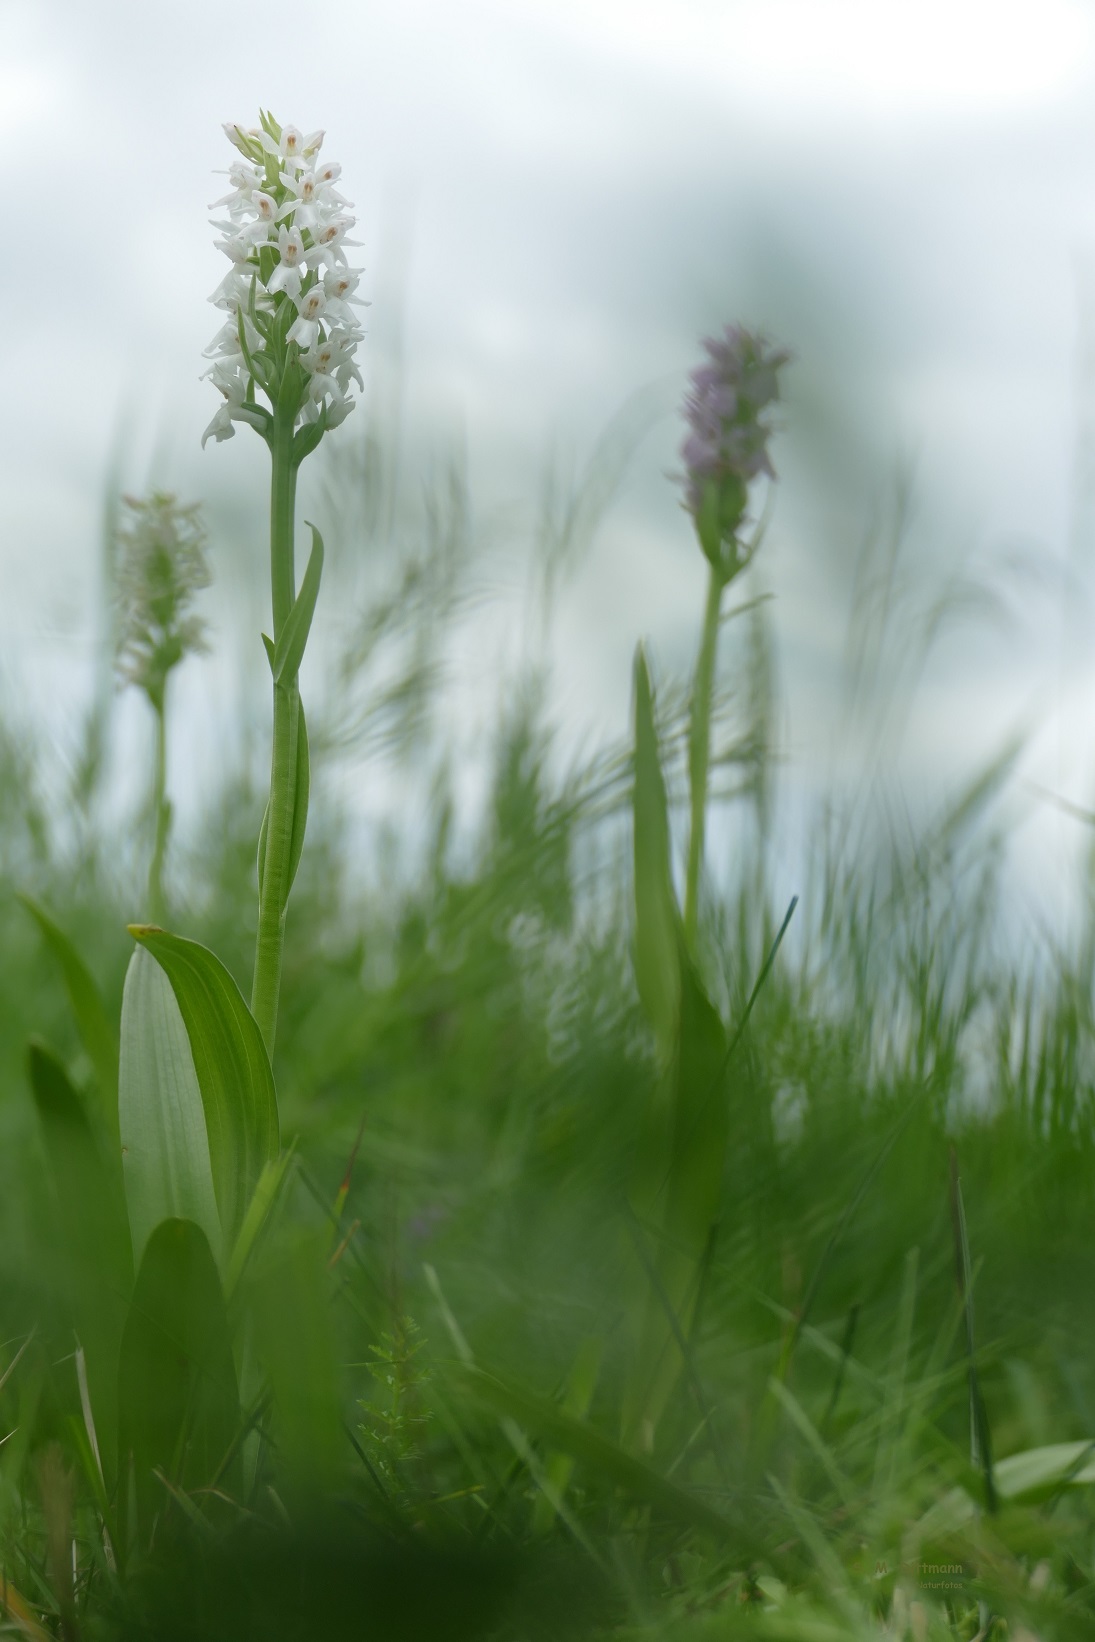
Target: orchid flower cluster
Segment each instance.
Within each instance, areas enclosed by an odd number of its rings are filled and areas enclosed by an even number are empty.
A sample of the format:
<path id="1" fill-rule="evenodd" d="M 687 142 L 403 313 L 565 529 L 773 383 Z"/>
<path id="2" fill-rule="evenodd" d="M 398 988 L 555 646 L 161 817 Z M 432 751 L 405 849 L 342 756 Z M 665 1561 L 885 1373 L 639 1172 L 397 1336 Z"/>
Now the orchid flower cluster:
<path id="1" fill-rule="evenodd" d="M 749 555 L 736 538 L 745 518 L 748 486 L 759 474 L 775 477 L 766 446 L 773 430 L 764 413 L 779 397 L 778 372 L 792 357 L 787 349 L 771 347 L 764 338 L 736 325 L 727 325 L 723 336 L 704 340 L 708 361 L 692 371 L 684 411 L 689 431 L 681 448 L 687 487 L 685 505 L 694 518 L 702 549 L 714 568 L 729 577 L 742 567 Z"/>
<path id="2" fill-rule="evenodd" d="M 206 650 L 206 623 L 189 609 L 196 595 L 211 584 L 205 550 L 207 537 L 198 504 L 181 505 L 173 494 L 158 491 L 145 498 L 123 497 L 129 515 L 116 533 L 120 559 L 117 567 L 118 637 L 116 667 L 120 681 L 140 686 L 158 712 L 162 711 L 168 675 L 189 654 Z"/>
<path id="3" fill-rule="evenodd" d="M 237 420 L 251 424 L 269 441 L 275 416 L 296 430 L 292 452 L 297 463 L 317 445 L 325 430 L 341 423 L 353 407 L 350 382 L 363 386 L 353 355 L 363 335 L 353 308 L 364 304 L 355 293 L 362 271 L 348 266 L 346 248 L 359 243 L 347 237 L 356 219 L 347 213 L 351 203 L 335 189 L 342 167 L 318 160 L 324 132 L 305 134 L 291 124 L 282 127 L 264 112 L 260 127 L 250 130 L 228 123 L 223 129 L 241 156 L 227 171 L 233 189 L 210 208 L 227 210 L 227 220 L 211 219 L 222 236 L 216 243 L 232 266 L 209 300 L 228 316 L 205 354 L 214 361 L 206 373 L 225 400 L 201 440 L 232 438 Z M 256 387 L 269 399 L 269 408 L 256 400 Z"/>

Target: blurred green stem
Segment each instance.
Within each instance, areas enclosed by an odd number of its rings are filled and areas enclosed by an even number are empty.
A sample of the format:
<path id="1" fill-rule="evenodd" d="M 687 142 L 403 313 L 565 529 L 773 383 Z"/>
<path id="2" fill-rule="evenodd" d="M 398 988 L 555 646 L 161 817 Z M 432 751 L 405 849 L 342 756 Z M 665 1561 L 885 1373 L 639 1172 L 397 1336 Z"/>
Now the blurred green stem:
<path id="1" fill-rule="evenodd" d="M 274 683 L 271 779 L 267 816 L 260 842 L 260 885 L 257 942 L 251 1006 L 272 1059 L 279 998 L 293 828 L 299 723 L 299 691 L 295 677 Z M 293 453 L 293 418 L 278 409 L 270 438 L 272 461 L 271 494 L 271 576 L 274 641 L 276 646 L 295 598 L 294 521 L 297 467 Z"/>
<path id="2" fill-rule="evenodd" d="M 148 890 L 149 912 L 153 922 L 160 923 L 164 922 L 165 910 L 162 881 L 164 863 L 171 820 L 171 806 L 166 794 L 166 719 L 164 694 L 151 698 L 155 716 L 155 747 L 153 784 L 154 848 L 149 870 Z"/>
<path id="3" fill-rule="evenodd" d="M 699 889 L 703 863 L 707 791 L 710 755 L 710 727 L 722 596 L 727 579 L 711 565 L 701 641 L 691 699 L 689 747 L 690 807 L 690 830 L 684 911 L 684 935 L 689 952 L 694 958 L 697 938 Z"/>

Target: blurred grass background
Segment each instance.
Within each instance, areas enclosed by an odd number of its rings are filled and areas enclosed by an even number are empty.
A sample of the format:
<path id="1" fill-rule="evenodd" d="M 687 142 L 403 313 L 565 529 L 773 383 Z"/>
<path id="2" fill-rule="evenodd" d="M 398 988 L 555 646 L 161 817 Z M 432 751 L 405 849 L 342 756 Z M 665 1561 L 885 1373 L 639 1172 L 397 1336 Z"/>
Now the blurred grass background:
<path id="1" fill-rule="evenodd" d="M 724 628 L 715 749 L 714 848 L 700 947 L 707 986 L 732 1030 L 740 1021 L 793 891 L 800 901 L 736 1050 L 728 1086 L 730 1141 L 684 1384 L 658 1432 L 657 1465 L 729 1514 L 739 1537 L 714 1554 L 627 1514 L 594 1462 L 579 1462 L 565 1528 L 539 1496 L 537 1460 L 513 1449 L 460 1367 L 465 1355 L 541 1399 L 561 1395 L 592 1348 L 588 1419 L 614 1436 L 639 1301 L 626 1195 L 643 1112 L 659 1076 L 632 980 L 629 738 L 583 754 L 559 743 L 536 641 L 498 682 L 494 723 L 470 778 L 453 727 L 462 622 L 490 596 L 467 477 L 456 456 L 420 481 L 405 473 L 376 407 L 352 438 L 324 448 L 323 507 L 335 577 L 312 735 L 317 794 L 290 920 L 277 1072 L 284 1136 L 297 1142 L 289 1218 L 321 1234 L 342 1182 L 349 1188 L 334 1248 L 332 1333 L 305 1264 L 279 1302 L 311 1346 L 294 1365 L 309 1447 L 326 1418 L 311 1405 L 327 1374 L 352 1442 L 372 1517 L 426 1525 L 454 1563 L 387 1567 L 390 1635 L 558 1635 L 631 1626 L 653 1636 L 765 1621 L 799 1637 L 796 1600 L 850 1628 L 887 1609 L 908 1525 L 968 1472 L 969 1400 L 947 1181 L 952 1147 L 959 1161 L 977 1286 L 977 1365 L 996 1457 L 1095 1434 L 1094 1334 L 1085 1298 L 1094 1232 L 1092 993 L 1095 936 L 1089 864 L 1081 862 L 1065 934 L 1017 905 L 1008 858 L 1021 736 L 976 770 L 906 799 L 892 752 L 939 632 L 974 630 L 1007 592 L 1002 582 L 930 576 L 908 564 L 901 509 L 865 538 L 850 599 L 842 679 L 848 756 L 806 806 L 792 850 L 782 827 L 778 604 L 767 596 L 763 550 Z M 3 728 L 0 1072 L 4 1174 L 0 1276 L 8 1342 L 31 1333 L 56 1372 L 69 1353 L 50 1301 L 55 1210 L 23 1069 L 28 1034 L 47 1039 L 83 1079 L 90 1075 L 53 964 L 17 895 L 37 896 L 74 936 L 116 1013 L 152 835 L 137 798 L 121 825 L 109 754 L 118 709 L 105 642 L 101 686 L 63 770 L 15 719 Z M 323 1634 L 356 1634 L 339 1583 L 345 1523 L 318 1516 L 314 1540 L 252 1545 L 237 1536 L 158 1567 L 103 1634 L 230 1634 L 299 1620 L 231 1618 L 237 1585 L 267 1593 L 279 1557 L 329 1590 Z M 254 846 L 263 803 L 260 735 L 250 728 L 205 813 L 176 840 L 167 875 L 173 927 L 214 947 L 245 987 L 254 943 Z M 1082 1637 L 1091 1621 L 1090 1506 L 1059 1491 L 1042 1513 L 1027 1506 L 992 1527 L 995 1612 L 1029 1612 L 1031 1570 L 1052 1565 L 1053 1635 Z M 553 587 L 584 550 L 646 425 L 641 404 L 611 428 L 576 484 L 545 488 L 527 606 L 549 636 Z M 658 706 L 671 803 L 683 821 L 687 679 L 658 667 Z M 16 1442 L 5 1468 L 5 1555 L 31 1562 Z M 450 1579 L 475 1591 L 466 1622 L 408 1602 L 408 1590 Z M 16 1376 L 0 1393 L 12 1429 L 49 1431 Z M 354 791 L 382 778 L 388 806 L 363 827 Z M 178 1594 L 197 1578 L 220 1597 L 202 1618 Z M 112 490 L 106 508 L 103 633 L 109 636 Z M 370 1554 L 353 1540 L 345 1567 Z"/>
<path id="2" fill-rule="evenodd" d="M 151 845 L 143 704 L 113 693 L 110 608 L 114 520 L 121 491 L 159 483 L 208 500 L 216 654 L 187 665 L 172 715 L 172 925 L 221 954 L 246 990 L 254 944 L 254 849 L 265 793 L 261 451 L 189 453 L 209 409 L 196 378 L 213 259 L 200 229 L 224 119 L 259 101 L 330 126 L 379 265 L 370 313 L 370 400 L 316 461 L 306 502 L 330 547 L 316 638 L 305 675 L 317 789 L 290 917 L 278 1075 L 284 1134 L 298 1141 L 287 1218 L 323 1247 L 283 1270 L 286 1325 L 314 1350 L 281 1372 L 300 1447 L 332 1453 L 325 1509 L 289 1511 L 315 1531 L 186 1541 L 123 1597 L 102 1578 L 80 1622 L 103 1636 L 385 1635 L 860 1636 L 975 1636 L 988 1606 L 1039 1637 L 1091 1636 L 1095 1529 L 1087 1488 L 1046 1487 L 988 1519 L 939 1531 L 929 1555 L 970 1568 L 950 1617 L 903 1572 L 909 1527 L 970 1473 L 968 1366 L 955 1276 L 949 1156 L 958 1158 L 975 1280 L 976 1360 L 996 1458 L 1095 1436 L 1091 1274 L 1093 919 L 1087 709 L 1091 486 L 1089 19 L 1085 7 L 875 7 L 905 20 L 885 39 L 860 7 L 692 7 L 675 33 L 666 8 L 531 8 L 518 27 L 487 5 L 405 41 L 393 14 L 329 65 L 336 105 L 296 106 L 300 67 L 238 7 L 204 8 L 173 43 L 119 3 L 101 26 L 58 4 L 51 44 L 28 8 L 10 8 L 13 58 L 60 68 L 9 106 L 41 136 L 41 167 L 11 177 L 23 229 L 58 250 L 40 169 L 66 175 L 93 131 L 130 155 L 134 203 L 116 233 L 103 235 L 97 186 L 67 202 L 83 274 L 48 340 L 77 391 L 59 402 L 37 332 L 12 340 L 17 398 L 0 457 L 12 508 L 0 744 L 0 1377 L 33 1329 L 29 1351 L 0 1394 L 0 1570 L 63 1632 L 35 1466 L 71 1411 L 55 1202 L 25 1075 L 26 1038 L 39 1035 L 90 1078 L 55 966 L 17 894 L 48 905 L 88 959 L 116 1018 Z M 650 636 L 678 850 L 685 811 L 684 732 L 703 571 L 672 486 L 681 375 L 698 334 L 740 314 L 794 346 L 773 530 L 724 633 L 702 966 L 711 996 L 734 1031 L 793 895 L 801 897 L 732 1062 L 729 1149 L 688 1364 L 650 1462 L 734 1525 L 721 1543 L 626 1493 L 603 1454 L 577 1460 L 562 1521 L 539 1482 L 560 1456 L 519 1398 L 501 1412 L 530 1436 L 526 1454 L 460 1365 L 466 1349 L 510 1388 L 578 1409 L 604 1437 L 618 1438 L 642 1282 L 625 1204 L 633 1151 L 658 1072 L 632 981 L 628 667 L 635 639 Z M 77 1531 L 88 1564 L 102 1556 L 86 1499 Z M 180 95 L 166 63 L 201 87 L 208 110 Z M 374 153 L 391 197 L 365 203 Z M 338 1233 L 327 1219 L 353 1160 Z"/>

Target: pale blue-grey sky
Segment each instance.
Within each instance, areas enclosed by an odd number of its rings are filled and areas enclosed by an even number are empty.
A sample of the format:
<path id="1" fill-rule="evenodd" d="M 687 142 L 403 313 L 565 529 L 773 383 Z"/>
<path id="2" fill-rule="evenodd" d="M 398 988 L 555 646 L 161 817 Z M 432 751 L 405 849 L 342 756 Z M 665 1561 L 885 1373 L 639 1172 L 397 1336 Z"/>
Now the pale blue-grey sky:
<path id="1" fill-rule="evenodd" d="M 253 122 L 260 104 L 307 129 L 322 126 L 357 210 L 375 360 L 390 358 L 401 310 L 407 383 L 404 415 L 420 449 L 462 427 L 474 488 L 487 513 L 534 500 L 545 450 L 554 443 L 580 457 L 627 396 L 654 382 L 670 405 L 705 333 L 734 318 L 765 327 L 797 352 L 776 460 L 784 479 L 761 578 L 777 595 L 790 769 L 813 767 L 835 737 L 830 665 L 859 542 L 897 465 L 916 474 L 915 553 L 942 565 L 1028 553 L 1005 638 L 949 641 L 909 729 L 910 769 L 958 770 L 1025 714 L 1041 727 L 1027 763 L 1032 778 L 1087 800 L 1091 695 L 1083 664 L 1061 667 L 1061 565 L 1091 548 L 1084 475 L 1091 418 L 1082 333 L 1095 245 L 1095 12 L 1080 0 L 406 0 L 396 4 L 104 0 L 101 5 L 3 0 L 0 120 L 7 152 L 9 255 L 0 272 L 9 335 L 8 390 L 0 402 L 0 474 L 5 504 L 3 637 L 7 686 L 56 714 L 74 708 L 90 672 L 101 481 L 120 407 L 134 411 L 125 482 L 138 485 L 158 440 L 168 442 L 168 482 L 190 497 L 261 483 L 262 449 L 249 435 L 200 453 L 197 439 L 216 405 L 199 357 L 217 322 L 205 299 L 222 272 L 206 219 L 230 156 L 221 121 Z M 562 597 L 554 650 L 556 710 L 569 735 L 620 733 L 626 724 L 631 647 L 645 633 L 667 665 L 685 665 L 702 598 L 702 568 L 668 478 L 679 433 L 665 416 L 643 444 L 613 513 Z M 469 699 L 486 718 L 496 657 L 513 654 L 524 575 L 515 526 L 512 565 L 501 548 L 469 661 Z M 195 662 L 183 697 L 198 728 L 177 756 L 195 757 L 214 692 Z"/>

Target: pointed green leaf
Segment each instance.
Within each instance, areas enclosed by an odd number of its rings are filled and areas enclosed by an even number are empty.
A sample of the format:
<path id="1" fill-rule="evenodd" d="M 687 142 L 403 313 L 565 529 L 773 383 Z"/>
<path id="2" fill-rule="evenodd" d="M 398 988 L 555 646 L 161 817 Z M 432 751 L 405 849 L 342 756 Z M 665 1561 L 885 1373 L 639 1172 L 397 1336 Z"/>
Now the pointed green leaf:
<path id="1" fill-rule="evenodd" d="M 314 525 L 309 525 L 313 538 L 313 545 L 300 589 L 277 639 L 273 664 L 274 683 L 291 682 L 296 678 L 304 653 L 317 601 L 324 558 L 324 548 L 321 535 Z"/>
<path id="2" fill-rule="evenodd" d="M 119 1114 L 125 1187 L 135 1266 L 139 1266 L 149 1237 L 164 1219 L 189 1219 L 199 1224 L 218 1253 L 222 1245 L 205 1112 L 186 1026 L 169 979 L 154 958 L 138 946 L 130 962 L 123 995 L 119 1092 Z"/>
<path id="3" fill-rule="evenodd" d="M 679 1521 L 724 1537 L 729 1531 L 727 1520 L 705 1503 L 638 1460 L 587 1423 L 565 1412 L 553 1401 L 473 1365 L 453 1364 L 451 1371 L 466 1384 L 468 1390 L 497 1411 L 509 1416 L 585 1466 L 589 1471 Z"/>
<path id="4" fill-rule="evenodd" d="M 72 941 L 41 906 L 27 895 L 20 895 L 20 900 L 37 924 L 49 948 L 59 963 L 81 1040 L 91 1062 L 99 1087 L 103 1110 L 110 1132 L 116 1136 L 118 1132 L 118 1038 L 95 981 Z"/>
<path id="5" fill-rule="evenodd" d="M 225 1281 L 226 1295 L 231 1295 L 272 1212 L 281 1190 L 294 1151 L 290 1148 L 265 1165 L 245 1214 L 241 1228 L 230 1256 Z"/>
<path id="6" fill-rule="evenodd" d="M 303 850 L 310 794 L 310 768 L 308 739 L 303 706 L 298 696 L 296 704 L 297 722 L 295 780 L 292 828 L 286 886 L 286 896 L 292 888 Z"/>
<path id="7" fill-rule="evenodd" d="M 325 401 L 321 406 L 319 417 L 313 422 L 303 424 L 294 436 L 292 448 L 292 458 L 294 465 L 298 465 L 317 448 L 327 428 L 327 406 Z"/>
<path id="8" fill-rule="evenodd" d="M 651 686 L 645 654 L 640 644 L 636 652 L 634 671 L 635 749 L 634 814 L 635 972 L 640 997 L 664 1060 L 668 1060 L 675 1039 L 680 1002 L 680 980 L 677 931 L 680 919 L 671 880 L 667 797 L 659 757 Z"/>
<path id="9" fill-rule="evenodd" d="M 165 1509 L 164 1489 L 156 1471 L 181 1488 L 203 1488 L 217 1482 L 240 1425 L 240 1406 L 225 1305 L 212 1252 L 202 1229 L 187 1219 L 167 1219 L 154 1230 L 143 1254 L 122 1341 L 118 1379 L 119 1432 L 124 1475 L 131 1465 L 138 1523 L 122 1525 L 122 1543 L 134 1533 L 139 1542 L 148 1543 L 156 1515 Z M 129 1490 L 121 1489 L 120 1512 L 127 1508 Z M 145 954 L 135 954 L 155 969 Z"/>
<path id="10" fill-rule="evenodd" d="M 204 1114 L 213 1181 L 226 1253 L 232 1249 L 265 1166 L 277 1157 L 279 1149 L 278 1115 L 272 1072 L 259 1029 L 231 974 L 207 947 L 151 926 L 131 926 L 130 933 L 155 960 L 166 978 L 184 1022 Z"/>

